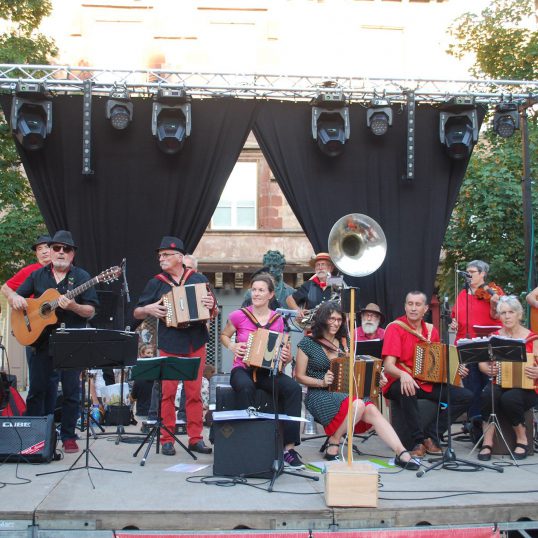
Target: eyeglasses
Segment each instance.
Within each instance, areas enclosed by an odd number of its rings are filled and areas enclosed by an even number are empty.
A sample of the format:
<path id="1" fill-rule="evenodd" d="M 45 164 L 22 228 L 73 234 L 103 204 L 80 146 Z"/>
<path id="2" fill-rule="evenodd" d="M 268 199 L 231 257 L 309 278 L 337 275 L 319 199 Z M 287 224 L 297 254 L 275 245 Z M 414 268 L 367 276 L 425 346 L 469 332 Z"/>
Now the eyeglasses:
<path id="1" fill-rule="evenodd" d="M 340 318 L 331 317 L 326 320 L 330 323 L 342 323 L 344 319 Z"/>
<path id="2" fill-rule="evenodd" d="M 159 253 L 158 256 L 159 260 L 161 258 L 165 258 L 165 259 L 169 257 L 178 254 L 182 254 L 178 252 L 173 252 L 175 253 Z"/>
<path id="3" fill-rule="evenodd" d="M 57 253 L 61 251 L 62 251 L 65 253 L 70 253 L 74 250 L 73 247 L 65 245 L 52 245 L 52 250 Z"/>

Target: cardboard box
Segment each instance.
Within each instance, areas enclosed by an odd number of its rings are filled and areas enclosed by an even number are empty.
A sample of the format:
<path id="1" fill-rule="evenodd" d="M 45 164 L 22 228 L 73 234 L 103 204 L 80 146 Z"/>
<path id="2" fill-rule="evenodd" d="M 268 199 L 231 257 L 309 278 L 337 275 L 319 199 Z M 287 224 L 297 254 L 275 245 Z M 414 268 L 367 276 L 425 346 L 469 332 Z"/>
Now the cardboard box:
<path id="1" fill-rule="evenodd" d="M 354 463 L 350 465 L 343 462 L 337 462 L 327 465 L 325 476 L 325 498 L 327 506 L 344 507 L 377 507 L 378 503 L 378 472 L 371 465 L 363 463 Z"/>

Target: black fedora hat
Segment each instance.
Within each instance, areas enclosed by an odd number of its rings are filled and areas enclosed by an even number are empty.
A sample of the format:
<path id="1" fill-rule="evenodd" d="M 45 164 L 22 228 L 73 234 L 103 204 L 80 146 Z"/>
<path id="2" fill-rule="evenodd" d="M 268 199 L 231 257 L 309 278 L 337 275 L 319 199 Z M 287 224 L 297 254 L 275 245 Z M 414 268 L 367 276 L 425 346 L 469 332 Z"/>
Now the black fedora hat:
<path id="1" fill-rule="evenodd" d="M 75 249 L 79 248 L 75 244 L 71 232 L 64 230 L 58 230 L 54 235 L 50 241 L 48 242 L 49 246 L 53 244 L 62 244 L 73 247 Z"/>
<path id="2" fill-rule="evenodd" d="M 185 250 L 184 245 L 182 240 L 176 237 L 170 236 L 163 236 L 162 240 L 160 245 L 156 251 L 165 250 L 175 250 L 185 254 Z"/>
<path id="3" fill-rule="evenodd" d="M 36 240 L 34 244 L 31 246 L 32 250 L 36 250 L 38 245 L 44 244 L 48 244 L 52 240 L 51 239 L 50 235 L 40 235 Z"/>

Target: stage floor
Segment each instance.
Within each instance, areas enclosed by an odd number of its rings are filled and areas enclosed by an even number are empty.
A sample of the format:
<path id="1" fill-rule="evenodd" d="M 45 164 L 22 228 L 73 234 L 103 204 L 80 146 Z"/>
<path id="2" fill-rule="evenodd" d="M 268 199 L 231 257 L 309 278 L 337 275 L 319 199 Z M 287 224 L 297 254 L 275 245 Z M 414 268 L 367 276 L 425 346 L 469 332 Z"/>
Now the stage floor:
<path id="1" fill-rule="evenodd" d="M 278 476 L 273 493 L 267 492 L 268 480 L 248 479 L 245 484 L 230 485 L 230 481 L 212 476 L 213 455 L 199 455 L 196 462 L 181 448 L 174 457 L 157 454 L 153 448 L 144 467 L 139 464 L 142 455 L 132 457 L 138 445 L 122 441 L 116 446 L 115 427 L 107 427 L 108 434 L 90 442 L 91 450 L 105 468 L 132 472 L 126 473 L 94 469 L 81 469 L 43 476 L 37 473 L 66 469 L 77 459 L 77 454 L 67 454 L 62 461 L 36 465 L 8 463 L 0 466 L 0 481 L 6 484 L 0 491 L 0 536 L 26 536 L 28 526 L 37 525 L 39 536 L 113 536 L 109 531 L 127 528 L 150 530 L 228 530 L 240 528 L 263 530 L 292 530 L 299 529 L 336 530 L 378 527 L 405 527 L 427 522 L 433 525 L 455 525 L 532 520 L 538 520 L 538 455 L 520 462 L 520 467 L 512 466 L 508 457 L 493 457 L 490 463 L 505 466 L 502 474 L 495 471 L 463 472 L 436 469 L 418 478 L 415 473 L 394 468 L 381 469 L 379 476 L 379 502 L 377 508 L 328 508 L 324 496 L 324 476 L 310 471 L 304 474 L 320 476 L 319 482 L 288 475 Z M 355 458 L 359 461 L 372 457 L 391 458 L 390 450 L 375 435 L 365 442 L 354 440 L 362 455 Z M 322 440 L 307 439 L 298 449 L 305 462 L 322 462 L 319 450 Z M 205 463 L 205 468 L 193 474 L 166 470 L 176 464 Z M 471 444 L 455 440 L 453 445 L 458 457 L 467 459 Z M 138 426 L 128 426 L 127 432 L 138 432 Z M 90 455 L 89 464 L 98 467 L 97 463 Z M 84 456 L 77 465 L 85 465 Z"/>

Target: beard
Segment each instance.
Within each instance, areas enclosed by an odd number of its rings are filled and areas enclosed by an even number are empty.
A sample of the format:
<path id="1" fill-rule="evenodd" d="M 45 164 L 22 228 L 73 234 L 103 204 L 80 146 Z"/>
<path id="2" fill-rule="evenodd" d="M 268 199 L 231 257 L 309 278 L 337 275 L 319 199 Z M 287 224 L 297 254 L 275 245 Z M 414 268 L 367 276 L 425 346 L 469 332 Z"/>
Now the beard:
<path id="1" fill-rule="evenodd" d="M 379 326 L 379 321 L 363 321 L 362 323 L 361 321 L 361 326 L 365 334 L 371 334 L 375 333 Z"/>
<path id="2" fill-rule="evenodd" d="M 64 271 L 69 268 L 70 264 L 70 262 L 66 260 L 55 260 L 57 261 L 53 261 L 53 267 L 58 270 L 60 271 Z"/>

